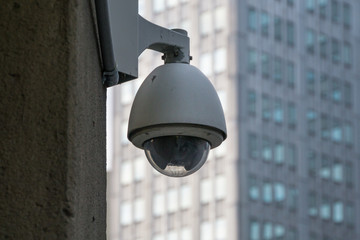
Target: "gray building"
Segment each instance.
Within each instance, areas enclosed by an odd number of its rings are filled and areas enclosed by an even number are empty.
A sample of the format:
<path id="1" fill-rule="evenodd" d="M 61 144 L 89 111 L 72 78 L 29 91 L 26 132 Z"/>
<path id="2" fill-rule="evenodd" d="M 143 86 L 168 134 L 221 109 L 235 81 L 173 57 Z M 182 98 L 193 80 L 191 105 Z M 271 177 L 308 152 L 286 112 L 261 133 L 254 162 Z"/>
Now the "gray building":
<path id="1" fill-rule="evenodd" d="M 163 27 L 187 29 L 191 40 L 192 64 L 200 68 L 209 78 L 216 88 L 224 107 L 228 131 L 228 139 L 218 148 L 213 151 L 203 168 L 191 176 L 179 179 L 163 176 L 152 170 L 142 151 L 135 148 L 126 138 L 128 117 L 134 95 L 142 80 L 157 66 L 162 64 L 159 53 L 147 51 L 139 58 L 140 79 L 113 88 L 109 94 L 109 111 L 113 135 L 109 134 L 111 151 L 108 164 L 108 240 L 262 240 L 275 239 L 298 240 L 329 240 L 360 239 L 360 190 L 359 186 L 360 160 L 359 140 L 360 105 L 360 2 L 356 0 L 221 0 L 202 1 L 198 0 L 140 0 L 140 14 Z"/>

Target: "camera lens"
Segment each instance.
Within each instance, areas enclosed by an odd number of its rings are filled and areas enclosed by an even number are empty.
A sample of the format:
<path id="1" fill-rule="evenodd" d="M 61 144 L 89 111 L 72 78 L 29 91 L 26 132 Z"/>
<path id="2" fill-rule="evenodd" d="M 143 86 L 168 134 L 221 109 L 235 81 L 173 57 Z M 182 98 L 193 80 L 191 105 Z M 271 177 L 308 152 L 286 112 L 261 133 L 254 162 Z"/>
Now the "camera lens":
<path id="1" fill-rule="evenodd" d="M 175 177 L 181 177 L 189 175 L 198 170 L 206 161 L 210 148 L 210 144 L 205 140 L 196 137 L 182 136 L 166 136 L 162 137 L 154 138 L 144 142 L 144 147 L 145 153 L 150 163 L 156 170 L 165 175 Z"/>

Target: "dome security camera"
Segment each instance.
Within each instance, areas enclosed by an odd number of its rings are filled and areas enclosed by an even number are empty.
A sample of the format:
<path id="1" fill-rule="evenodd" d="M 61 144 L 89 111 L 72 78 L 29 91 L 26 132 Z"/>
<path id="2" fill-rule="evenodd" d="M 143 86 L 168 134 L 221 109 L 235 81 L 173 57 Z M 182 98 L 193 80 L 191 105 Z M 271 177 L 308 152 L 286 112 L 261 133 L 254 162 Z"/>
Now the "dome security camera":
<path id="1" fill-rule="evenodd" d="M 143 149 L 150 163 L 156 170 L 165 175 L 175 177 L 181 177 L 190 175 L 199 169 L 205 163 L 210 149 L 217 147 L 225 140 L 227 135 L 224 115 L 222 107 L 216 91 L 206 76 L 193 66 L 186 63 L 167 63 L 167 64 L 157 67 L 143 82 L 136 95 L 131 109 L 128 130 L 128 139 L 137 147 Z"/>

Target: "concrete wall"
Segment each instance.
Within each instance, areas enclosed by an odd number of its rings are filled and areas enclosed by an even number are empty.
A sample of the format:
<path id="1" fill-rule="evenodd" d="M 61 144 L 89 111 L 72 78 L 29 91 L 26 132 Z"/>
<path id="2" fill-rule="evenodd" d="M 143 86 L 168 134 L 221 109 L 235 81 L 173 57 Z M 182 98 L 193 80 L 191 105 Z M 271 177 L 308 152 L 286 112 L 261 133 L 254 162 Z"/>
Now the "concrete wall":
<path id="1" fill-rule="evenodd" d="M 0 14 L 0 181 L 0 239 L 105 239 L 106 225 L 106 173 L 105 169 L 106 147 L 105 113 L 106 91 L 100 81 L 101 74 L 95 28 L 94 12 L 91 1 L 79 0 L 39 0 L 35 1 L 17 0 L 1 1 Z"/>

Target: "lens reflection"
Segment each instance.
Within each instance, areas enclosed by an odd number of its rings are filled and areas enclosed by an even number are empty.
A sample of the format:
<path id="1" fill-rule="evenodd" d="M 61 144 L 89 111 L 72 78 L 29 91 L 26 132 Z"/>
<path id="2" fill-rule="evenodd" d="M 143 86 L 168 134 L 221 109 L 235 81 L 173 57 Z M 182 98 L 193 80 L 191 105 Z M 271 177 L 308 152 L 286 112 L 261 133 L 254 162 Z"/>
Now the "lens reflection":
<path id="1" fill-rule="evenodd" d="M 161 173 L 170 176 L 178 177 L 190 175 L 192 173 L 198 170 L 206 161 L 210 148 L 210 144 L 206 141 L 200 138 L 184 136 L 167 136 L 151 139 L 144 143 L 144 147 L 147 158 L 153 167 Z"/>

